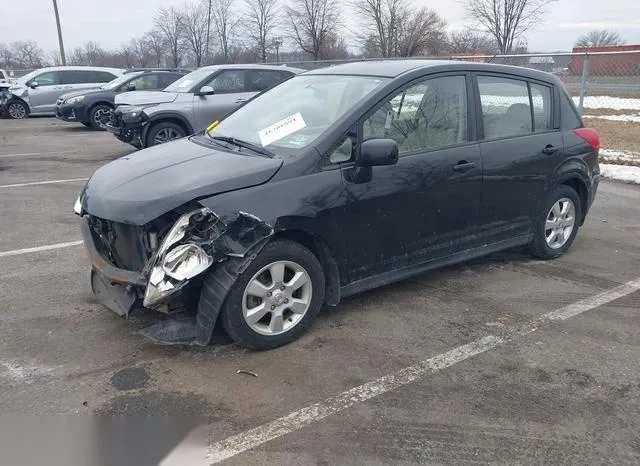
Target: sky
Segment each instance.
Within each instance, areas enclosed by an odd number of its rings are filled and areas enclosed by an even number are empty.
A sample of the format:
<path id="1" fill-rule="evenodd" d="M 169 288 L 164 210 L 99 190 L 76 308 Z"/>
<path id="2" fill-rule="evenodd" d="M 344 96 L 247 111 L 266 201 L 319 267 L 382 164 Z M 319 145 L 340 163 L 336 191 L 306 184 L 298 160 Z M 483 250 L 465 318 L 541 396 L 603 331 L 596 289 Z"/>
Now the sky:
<path id="1" fill-rule="evenodd" d="M 548 15 L 535 30 L 529 31 L 526 36 L 530 51 L 544 52 L 570 51 L 577 37 L 586 32 L 596 29 L 609 29 L 617 31 L 628 44 L 640 44 L 640 0 L 557 0 L 550 5 Z M 153 11 L 159 7 L 174 5 L 178 7 L 184 4 L 184 0 L 58 0 L 66 53 L 90 40 L 97 42 L 104 48 L 116 48 L 151 28 Z M 57 49 L 57 36 L 51 0 L 0 0 L 0 16 L 2 23 L 0 30 L 0 42 L 8 43 L 19 40 L 35 40 L 47 53 Z M 469 23 L 464 14 L 464 9 L 458 0 L 413 0 L 414 5 L 433 8 L 446 20 L 450 30 L 460 30 Z M 351 18 L 347 14 L 345 19 L 348 24 Z"/>

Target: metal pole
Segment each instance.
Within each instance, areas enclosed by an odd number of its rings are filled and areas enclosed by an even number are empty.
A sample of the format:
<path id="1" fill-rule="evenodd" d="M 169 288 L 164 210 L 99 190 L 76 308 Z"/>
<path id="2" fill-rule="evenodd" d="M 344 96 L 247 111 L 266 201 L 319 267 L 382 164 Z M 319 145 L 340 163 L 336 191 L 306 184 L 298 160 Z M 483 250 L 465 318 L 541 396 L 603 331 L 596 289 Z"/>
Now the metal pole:
<path id="1" fill-rule="evenodd" d="M 208 61 L 209 58 L 209 50 L 210 34 L 211 14 L 212 0 L 208 1 L 207 23 L 206 39 L 205 50 L 205 56 Z"/>
<path id="2" fill-rule="evenodd" d="M 56 22 L 57 28 L 58 37 L 60 53 L 62 65 L 66 67 L 66 61 L 63 42 L 61 27 L 58 9 L 57 4 L 57 0 L 53 0 L 53 4 Z"/>
<path id="3" fill-rule="evenodd" d="M 580 94 L 578 108 L 579 114 L 583 116 L 584 100 L 587 93 L 589 72 L 589 55 L 585 54 L 583 62 L 582 78 L 581 79 Z"/>

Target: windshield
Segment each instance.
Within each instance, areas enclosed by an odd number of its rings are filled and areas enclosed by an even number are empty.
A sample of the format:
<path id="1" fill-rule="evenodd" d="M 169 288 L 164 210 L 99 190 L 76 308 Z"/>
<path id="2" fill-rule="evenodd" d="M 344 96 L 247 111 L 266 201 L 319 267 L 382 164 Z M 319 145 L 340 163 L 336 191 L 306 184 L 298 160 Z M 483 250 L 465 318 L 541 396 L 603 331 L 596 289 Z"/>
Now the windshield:
<path id="1" fill-rule="evenodd" d="M 116 88 L 133 77 L 137 76 L 142 73 L 126 73 L 101 86 L 100 88 L 106 90 L 112 90 Z"/>
<path id="2" fill-rule="evenodd" d="M 189 92 L 196 83 L 200 82 L 209 76 L 215 71 L 211 70 L 203 69 L 199 69 L 190 73 L 175 81 L 163 90 L 169 92 L 177 92 L 182 93 Z"/>
<path id="3" fill-rule="evenodd" d="M 260 147 L 267 147 L 276 153 L 296 155 L 303 148 L 311 144 L 348 111 L 388 80 L 385 78 L 362 76 L 320 75 L 299 75 L 280 84 L 251 101 L 227 117 L 208 132 L 210 137 L 230 137 L 249 142 Z"/>

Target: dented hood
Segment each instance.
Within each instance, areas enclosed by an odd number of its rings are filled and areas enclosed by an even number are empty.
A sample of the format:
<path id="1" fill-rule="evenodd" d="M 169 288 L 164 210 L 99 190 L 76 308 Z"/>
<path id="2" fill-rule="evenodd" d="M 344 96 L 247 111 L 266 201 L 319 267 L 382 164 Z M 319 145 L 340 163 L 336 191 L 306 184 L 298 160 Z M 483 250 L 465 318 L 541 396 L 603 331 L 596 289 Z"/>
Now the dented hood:
<path id="1" fill-rule="evenodd" d="M 91 215 L 118 222 L 142 225 L 191 200 L 265 183 L 278 171 L 282 164 L 282 159 L 272 159 L 262 156 L 228 152 L 194 143 L 188 138 L 155 146 L 118 159 L 98 169 L 87 183 L 81 198 L 83 210 Z"/>
<path id="2" fill-rule="evenodd" d="M 123 105 L 140 106 L 173 102 L 179 94 L 174 92 L 154 91 L 131 91 L 116 95 L 114 103 L 117 105 Z"/>

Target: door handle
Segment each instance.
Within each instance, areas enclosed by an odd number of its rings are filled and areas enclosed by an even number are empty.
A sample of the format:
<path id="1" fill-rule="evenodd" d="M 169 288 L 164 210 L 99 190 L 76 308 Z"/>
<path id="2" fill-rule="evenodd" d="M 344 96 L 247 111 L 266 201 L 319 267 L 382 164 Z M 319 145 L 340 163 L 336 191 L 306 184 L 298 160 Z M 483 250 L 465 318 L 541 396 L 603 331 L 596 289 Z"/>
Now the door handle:
<path id="1" fill-rule="evenodd" d="M 556 153 L 560 148 L 560 147 L 549 144 L 542 150 L 543 154 L 548 155 L 552 155 Z"/>
<path id="2" fill-rule="evenodd" d="M 454 171 L 463 173 L 476 167 L 476 162 L 471 162 L 461 161 L 457 163 L 459 164 L 454 165 L 453 168 Z"/>
<path id="3" fill-rule="evenodd" d="M 239 99 L 234 102 L 236 103 L 242 103 L 246 101 L 246 99 Z"/>

